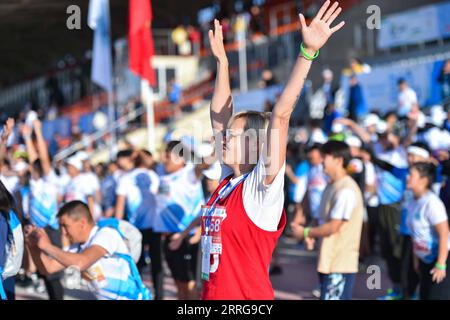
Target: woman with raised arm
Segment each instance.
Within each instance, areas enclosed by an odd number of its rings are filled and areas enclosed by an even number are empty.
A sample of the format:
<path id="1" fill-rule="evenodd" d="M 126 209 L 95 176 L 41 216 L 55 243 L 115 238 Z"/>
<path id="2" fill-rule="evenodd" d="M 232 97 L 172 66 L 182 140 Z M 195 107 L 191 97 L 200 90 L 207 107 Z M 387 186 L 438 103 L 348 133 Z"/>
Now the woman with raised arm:
<path id="1" fill-rule="evenodd" d="M 336 1 L 333 5 L 326 1 L 308 27 L 303 14 L 299 15 L 303 40 L 298 57 L 286 86 L 271 115 L 264 113 L 252 111 L 241 112 L 233 115 L 232 98 L 229 84 L 228 61 L 224 50 L 221 26 L 216 19 L 214 32 L 210 29 L 209 37 L 213 54 L 217 61 L 217 74 L 216 85 L 211 104 L 211 121 L 216 140 L 221 142 L 218 152 L 223 164 L 222 181 L 202 212 L 202 259 L 203 299 L 274 299 L 274 294 L 268 273 L 268 269 L 273 251 L 286 223 L 286 218 L 283 209 L 283 191 L 287 138 L 289 120 L 313 61 L 319 54 L 319 50 L 333 33 L 343 27 L 344 21 L 333 27 L 331 25 L 341 11 Z"/>
<path id="2" fill-rule="evenodd" d="M 58 196 L 59 192 L 58 185 L 58 179 L 52 168 L 47 146 L 42 133 L 42 125 L 39 120 L 35 120 L 32 127 L 25 125 L 22 126 L 22 135 L 25 141 L 29 158 L 31 176 L 30 183 L 30 195 L 29 214 L 31 224 L 45 230 L 54 245 L 62 248 L 61 233 L 57 219 L 58 201 Z M 63 273 L 59 272 L 54 274 L 43 275 L 44 281 L 50 300 L 63 300 L 64 296 L 64 289 L 62 285 L 61 280 Z M 33 128 L 36 139 L 36 148 L 32 138 Z"/>

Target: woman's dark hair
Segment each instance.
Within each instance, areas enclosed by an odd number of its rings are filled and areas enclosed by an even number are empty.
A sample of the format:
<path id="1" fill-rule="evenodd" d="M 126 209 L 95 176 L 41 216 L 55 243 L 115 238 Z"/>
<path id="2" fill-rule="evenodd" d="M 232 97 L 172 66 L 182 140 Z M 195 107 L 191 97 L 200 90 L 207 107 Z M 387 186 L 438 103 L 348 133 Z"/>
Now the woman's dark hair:
<path id="1" fill-rule="evenodd" d="M 181 141 L 177 140 L 173 140 L 167 143 L 166 152 L 173 153 L 174 153 L 179 156 L 182 157 L 184 156 L 184 149 L 182 145 Z"/>
<path id="2" fill-rule="evenodd" d="M 10 192 L 9 192 L 1 181 L 0 182 L 0 212 L 4 214 L 8 215 L 9 211 L 11 210 L 16 211 L 15 202 L 13 197 Z"/>
<path id="3" fill-rule="evenodd" d="M 324 144 L 321 149 L 322 154 L 325 155 L 330 155 L 335 158 L 342 158 L 343 160 L 343 168 L 347 168 L 348 165 L 351 159 L 352 159 L 350 149 L 348 145 L 344 142 L 338 141 L 336 141 L 332 140 L 334 141 L 329 141 Z"/>
<path id="4" fill-rule="evenodd" d="M 424 162 L 419 162 L 412 164 L 410 167 L 410 171 L 413 169 L 417 170 L 420 176 L 420 177 L 424 178 L 424 177 L 428 179 L 427 189 L 430 189 L 435 180 L 436 174 L 436 167 L 432 163 Z"/>
<path id="5" fill-rule="evenodd" d="M 309 153 L 315 150 L 318 150 L 320 153 L 323 145 L 324 144 L 319 143 L 315 143 L 310 146 L 306 148 L 306 153 Z"/>
<path id="6" fill-rule="evenodd" d="M 129 149 L 125 150 L 123 150 L 118 152 L 116 158 L 118 159 L 124 157 L 131 157 L 133 154 L 133 150 Z"/>

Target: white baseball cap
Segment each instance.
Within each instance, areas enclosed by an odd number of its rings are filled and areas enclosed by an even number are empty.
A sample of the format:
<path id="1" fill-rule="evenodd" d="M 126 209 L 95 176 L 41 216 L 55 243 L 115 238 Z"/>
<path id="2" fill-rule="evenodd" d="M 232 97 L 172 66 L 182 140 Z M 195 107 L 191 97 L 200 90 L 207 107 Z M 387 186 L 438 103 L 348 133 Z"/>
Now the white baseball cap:
<path id="1" fill-rule="evenodd" d="M 211 164 L 209 168 L 202 171 L 203 175 L 208 179 L 213 180 L 219 180 L 221 176 L 221 166 L 219 162 L 217 161 L 212 164 Z"/>
<path id="2" fill-rule="evenodd" d="M 407 153 L 419 156 L 423 158 L 429 158 L 430 154 L 427 150 L 418 146 L 409 146 L 407 149 Z"/>
<path id="3" fill-rule="evenodd" d="M 380 120 L 378 116 L 375 114 L 371 113 L 366 116 L 363 123 L 366 128 L 370 126 L 377 125 Z"/>
<path id="4" fill-rule="evenodd" d="M 357 137 L 353 135 L 351 136 L 350 136 L 345 139 L 345 143 L 351 147 L 361 148 L 362 147 L 362 143 L 360 139 Z"/>
<path id="5" fill-rule="evenodd" d="M 387 124 L 384 120 L 380 120 L 377 124 L 377 133 L 382 134 L 386 132 L 387 128 Z"/>
<path id="6" fill-rule="evenodd" d="M 420 112 L 418 116 L 417 123 L 418 128 L 424 128 L 426 123 L 426 118 L 424 114 L 425 113 Z"/>
<path id="7" fill-rule="evenodd" d="M 85 161 L 89 159 L 89 158 L 88 154 L 84 151 L 80 151 L 76 153 L 75 156 L 76 157 L 82 161 Z"/>
<path id="8" fill-rule="evenodd" d="M 198 145 L 194 151 L 195 155 L 202 158 L 211 156 L 214 152 L 214 147 L 209 143 L 202 143 Z"/>
<path id="9" fill-rule="evenodd" d="M 447 117 L 447 113 L 446 113 L 441 105 L 437 105 L 432 107 L 431 106 L 430 113 L 430 117 L 429 117 L 427 122 L 431 123 L 436 126 L 441 127 Z"/>
<path id="10" fill-rule="evenodd" d="M 340 123 L 334 122 L 332 125 L 331 131 L 334 133 L 340 133 L 344 131 L 344 125 Z"/>
<path id="11" fill-rule="evenodd" d="M 24 161 L 18 161 L 14 166 L 13 168 L 15 172 L 21 172 L 28 169 L 29 167 L 28 163 L 27 163 Z"/>
<path id="12" fill-rule="evenodd" d="M 83 170 L 82 169 L 82 160 L 75 155 L 67 159 L 66 163 L 74 167 L 79 171 Z"/>

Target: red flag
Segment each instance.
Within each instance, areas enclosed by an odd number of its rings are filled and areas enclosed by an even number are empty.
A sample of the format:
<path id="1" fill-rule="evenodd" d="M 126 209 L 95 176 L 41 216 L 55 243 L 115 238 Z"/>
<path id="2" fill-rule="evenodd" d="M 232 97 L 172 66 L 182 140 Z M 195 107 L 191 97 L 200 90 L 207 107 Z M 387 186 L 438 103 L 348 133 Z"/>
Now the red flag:
<path id="1" fill-rule="evenodd" d="M 151 7 L 150 0 L 129 0 L 129 63 L 130 69 L 144 79 L 146 79 L 153 87 L 156 83 L 155 73 L 151 65 L 151 58 L 154 54 L 154 50 L 153 39 L 151 29 L 152 12 Z"/>

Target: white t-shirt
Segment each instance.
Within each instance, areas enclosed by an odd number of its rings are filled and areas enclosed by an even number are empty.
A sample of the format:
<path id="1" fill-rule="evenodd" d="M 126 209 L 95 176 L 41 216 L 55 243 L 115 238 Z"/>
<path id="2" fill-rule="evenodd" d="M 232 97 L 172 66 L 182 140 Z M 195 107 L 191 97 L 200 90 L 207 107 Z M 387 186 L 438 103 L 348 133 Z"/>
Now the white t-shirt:
<path id="1" fill-rule="evenodd" d="M 450 147 L 450 135 L 448 131 L 446 130 L 441 130 L 440 128 L 434 127 L 425 132 L 423 135 L 423 139 L 425 143 L 427 143 L 431 150 L 448 150 Z"/>
<path id="2" fill-rule="evenodd" d="M 74 253 L 79 253 L 90 247 L 97 245 L 105 249 L 107 253 L 88 268 L 82 272 L 84 279 L 88 280 L 89 288 L 96 296 L 100 300 L 128 300 L 133 297 L 128 296 L 132 292 L 126 292 L 127 284 L 131 284 L 131 289 L 135 286 L 129 278 L 131 272 L 127 261 L 112 254 L 117 253 L 130 254 L 128 249 L 124 241 L 116 230 L 108 227 L 98 228 L 96 225 L 92 230 L 88 239 L 84 244 L 71 246 L 68 251 Z"/>
<path id="3" fill-rule="evenodd" d="M 97 191 L 100 190 L 100 182 L 97 176 L 92 172 L 86 172 L 79 174 L 81 175 L 86 179 L 86 183 L 87 183 L 91 186 L 93 190 Z"/>
<path id="4" fill-rule="evenodd" d="M 56 216 L 58 208 L 58 196 L 59 192 L 58 183 L 58 178 L 54 172 L 50 171 L 48 175 L 42 178 L 36 180 L 34 179 L 30 179 L 30 209 L 29 207 L 30 217 L 34 224 L 41 228 L 49 226 L 53 227 L 55 230 L 58 226 L 58 224 Z"/>
<path id="5" fill-rule="evenodd" d="M 437 259 L 439 247 L 439 239 L 434 226 L 448 220 L 445 207 L 443 203 L 438 196 L 431 191 L 429 191 L 417 200 L 412 196 L 406 204 L 407 216 L 407 225 L 411 233 L 413 241 L 414 254 L 426 263 L 432 263 Z M 449 239 L 449 249 L 450 247 L 450 237 Z"/>
<path id="6" fill-rule="evenodd" d="M 201 214 L 201 207 L 205 202 L 201 181 L 196 175 L 194 164 L 186 164 L 183 168 L 173 173 L 160 175 L 160 183 L 157 198 L 157 214 L 154 226 L 155 231 L 160 232 L 180 232 L 187 228 L 192 221 Z"/>
<path id="7" fill-rule="evenodd" d="M 266 175 L 266 170 L 261 156 L 256 166 L 245 179 L 243 187 L 243 202 L 245 210 L 250 219 L 260 228 L 267 231 L 275 231 L 277 230 L 282 213 L 284 202 L 284 185 L 285 163 L 277 174 L 273 182 L 268 186 L 263 183 Z M 234 173 L 228 166 L 222 165 L 222 179 Z M 241 177 L 236 177 L 231 180 L 231 184 L 235 181 L 239 181 Z"/>
<path id="8" fill-rule="evenodd" d="M 0 179 L 1 181 L 5 186 L 7 190 L 11 193 L 13 193 L 17 188 L 19 184 L 19 178 L 16 176 L 8 176 L 0 175 Z"/>
<path id="9" fill-rule="evenodd" d="M 343 220 L 348 220 L 351 218 L 351 214 L 353 210 L 356 206 L 356 197 L 354 191 L 345 187 L 344 189 L 340 190 L 336 195 L 336 200 L 333 206 L 330 211 L 329 215 L 330 219 Z"/>
<path id="10" fill-rule="evenodd" d="M 59 191 L 60 194 L 63 195 L 65 194 L 65 191 L 71 180 L 71 177 L 66 173 L 62 173 L 58 176 L 58 181 L 57 183 Z"/>
<path id="11" fill-rule="evenodd" d="M 380 149 L 375 148 L 375 153 L 378 154 L 378 158 L 382 160 L 387 162 L 392 165 L 399 168 L 405 168 L 408 166 L 407 161 L 407 152 L 405 148 L 401 146 L 400 146 L 392 150 L 386 151 L 384 151 L 380 146 Z"/>
<path id="12" fill-rule="evenodd" d="M 93 197 L 94 195 L 94 220 L 98 220 L 101 217 L 102 213 L 101 202 L 100 204 L 98 200 L 97 202 L 96 193 L 101 191 L 100 190 L 100 181 L 98 177 L 92 172 L 85 172 L 80 175 L 84 176 L 86 183 L 92 188 L 94 192 Z"/>
<path id="13" fill-rule="evenodd" d="M 398 98 L 399 109 L 398 111 L 399 115 L 404 116 L 409 112 L 414 104 L 417 104 L 417 96 L 414 90 L 409 87 L 399 93 Z"/>
<path id="14" fill-rule="evenodd" d="M 128 221 L 134 225 L 139 229 L 148 229 L 153 228 L 156 211 L 156 196 L 159 186 L 159 178 L 154 171 L 142 168 L 137 168 L 121 176 L 116 189 L 116 194 L 119 196 L 124 196 L 126 199 L 126 212 Z"/>
<path id="15" fill-rule="evenodd" d="M 314 145 L 312 144 L 317 143 L 324 144 L 328 139 L 326 135 L 323 131 L 322 129 L 318 128 L 316 129 L 314 129 L 311 133 L 309 141 L 309 145 Z"/>
<path id="16" fill-rule="evenodd" d="M 79 174 L 79 175 L 69 181 L 65 188 L 64 195 L 64 202 L 67 202 L 77 200 L 85 202 L 87 205 L 87 198 L 90 196 L 94 197 L 96 189 L 95 190 L 95 185 L 91 185 L 89 180 L 83 174 Z"/>

